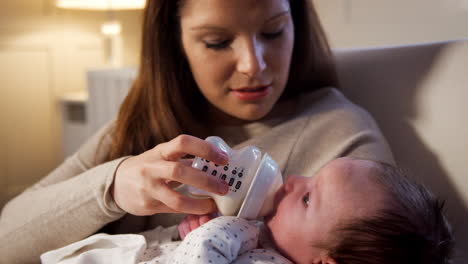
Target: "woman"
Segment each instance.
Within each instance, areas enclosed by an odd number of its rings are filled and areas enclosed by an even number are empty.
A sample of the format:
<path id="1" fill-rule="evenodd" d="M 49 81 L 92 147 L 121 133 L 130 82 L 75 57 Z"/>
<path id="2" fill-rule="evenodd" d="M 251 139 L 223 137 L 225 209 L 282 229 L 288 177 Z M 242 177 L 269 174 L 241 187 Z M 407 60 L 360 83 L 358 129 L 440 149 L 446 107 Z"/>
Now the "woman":
<path id="1" fill-rule="evenodd" d="M 140 70 L 136 81 L 122 105 L 117 120 L 105 127 L 54 171 L 6 205 L 0 219 L 1 255 L 7 263 L 20 263 L 36 262 L 41 253 L 79 240 L 99 231 L 116 234 L 142 231 L 158 225 L 174 225 L 184 216 L 180 213 L 204 214 L 217 210 L 212 200 L 200 201 L 179 194 L 171 188 L 173 182 L 187 184 L 213 192 L 224 193 L 228 190 L 224 182 L 191 168 L 188 162 L 181 160 L 187 155 L 198 156 L 222 164 L 228 163 L 228 158 L 202 139 L 210 134 L 220 136 L 231 146 L 255 145 L 272 156 L 280 166 L 284 175 L 294 174 L 311 175 L 330 160 L 342 156 L 370 159 L 393 163 L 393 158 L 385 141 L 374 121 L 367 113 L 350 102 L 334 87 L 338 86 L 333 60 L 323 31 L 310 1 L 264 0 L 149 0 L 145 9 Z"/>

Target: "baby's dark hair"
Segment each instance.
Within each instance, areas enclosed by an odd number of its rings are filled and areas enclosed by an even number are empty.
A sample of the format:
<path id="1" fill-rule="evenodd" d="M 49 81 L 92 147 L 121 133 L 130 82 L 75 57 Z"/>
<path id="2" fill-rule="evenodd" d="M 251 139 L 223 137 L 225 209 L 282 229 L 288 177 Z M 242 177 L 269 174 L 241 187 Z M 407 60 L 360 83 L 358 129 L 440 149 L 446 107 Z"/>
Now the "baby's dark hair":
<path id="1" fill-rule="evenodd" d="M 377 162 L 379 169 L 382 173 L 375 173 L 376 177 L 372 177 L 377 184 L 382 187 L 387 196 L 386 203 L 374 216 L 350 221 L 346 221 L 338 226 L 333 234 L 334 241 L 328 241 L 325 247 L 330 257 L 340 264 L 404 264 L 408 263 L 441 264 L 449 264 L 453 253 L 454 241 L 450 225 L 444 215 L 444 202 L 438 199 L 425 187 L 408 178 L 406 172 L 389 164 Z"/>

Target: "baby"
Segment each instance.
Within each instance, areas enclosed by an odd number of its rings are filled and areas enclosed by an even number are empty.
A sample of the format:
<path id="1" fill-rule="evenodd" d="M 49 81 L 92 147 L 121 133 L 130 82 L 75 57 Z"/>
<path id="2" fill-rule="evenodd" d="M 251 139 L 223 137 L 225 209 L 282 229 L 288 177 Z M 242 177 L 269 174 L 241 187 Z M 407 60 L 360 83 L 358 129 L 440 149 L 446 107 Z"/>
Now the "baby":
<path id="1" fill-rule="evenodd" d="M 295 263 L 361 263 L 448 263 L 452 252 L 453 242 L 450 227 L 443 214 L 443 204 L 434 198 L 426 188 L 409 180 L 402 171 L 389 165 L 371 161 L 348 158 L 339 158 L 327 164 L 313 177 L 288 176 L 285 183 L 275 196 L 275 211 L 265 218 L 267 228 L 278 251 Z M 179 233 L 183 239 L 188 232 L 207 220 L 206 216 L 198 217 L 190 216 L 179 225 Z"/>
<path id="2" fill-rule="evenodd" d="M 305 177 L 290 175 L 275 196 L 275 210 L 261 222 L 226 216 L 210 219 L 214 216 L 188 216 L 179 224 L 178 229 L 182 241 L 170 241 L 175 235 L 169 235 L 165 242 L 160 229 L 145 232 L 138 245 L 132 248 L 130 244 L 130 235 L 112 236 L 99 234 L 61 249 L 49 252 L 40 257 L 44 263 L 58 262 L 57 256 L 61 256 L 69 263 L 84 263 L 91 260 L 95 263 L 107 263 L 111 258 L 114 263 L 289 263 L 312 263 L 333 264 L 342 263 L 353 264 L 380 263 L 449 263 L 453 245 L 453 241 L 450 227 L 443 215 L 443 204 L 434 198 L 426 188 L 411 181 L 399 170 L 389 165 L 371 161 L 348 158 L 339 158 L 328 163 L 313 177 Z M 85 248 L 87 253 L 76 254 Z M 116 252 L 117 247 L 126 249 Z M 107 245 L 105 249 L 98 245 Z M 135 253 L 129 258 L 129 252 Z M 69 254 L 63 252 L 68 248 Z"/>

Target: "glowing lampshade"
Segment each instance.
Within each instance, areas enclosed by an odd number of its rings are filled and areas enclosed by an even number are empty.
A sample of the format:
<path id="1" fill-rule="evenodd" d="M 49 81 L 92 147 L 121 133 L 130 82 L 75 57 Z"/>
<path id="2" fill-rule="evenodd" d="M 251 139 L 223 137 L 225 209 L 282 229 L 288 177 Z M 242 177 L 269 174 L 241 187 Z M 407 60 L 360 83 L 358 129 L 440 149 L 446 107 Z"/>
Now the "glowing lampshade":
<path id="1" fill-rule="evenodd" d="M 113 10 L 136 9 L 141 9 L 145 7 L 145 0 L 56 0 L 56 6 L 60 8 L 71 9 L 76 9 L 97 10 Z"/>

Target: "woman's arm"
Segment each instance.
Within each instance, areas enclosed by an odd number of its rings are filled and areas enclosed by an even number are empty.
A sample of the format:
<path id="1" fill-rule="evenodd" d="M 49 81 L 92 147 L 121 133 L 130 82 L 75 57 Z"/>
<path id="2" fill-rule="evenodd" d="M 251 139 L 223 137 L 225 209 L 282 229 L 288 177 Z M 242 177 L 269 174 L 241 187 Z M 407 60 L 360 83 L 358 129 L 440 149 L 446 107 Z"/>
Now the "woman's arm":
<path id="1" fill-rule="evenodd" d="M 202 157 L 222 165 L 227 163 L 228 157 L 209 142 L 192 136 L 181 135 L 168 142 L 162 143 L 139 155 L 103 163 L 111 142 L 110 134 L 106 130 L 96 136 L 73 156 L 44 179 L 15 198 L 5 207 L 0 220 L 0 225 L 7 227 L 0 231 L 1 240 L 16 241 L 1 248 L 0 253 L 12 254 L 11 259 L 22 263 L 31 261 L 44 251 L 63 246 L 84 238 L 95 232 L 107 223 L 117 220 L 127 212 L 133 215 L 143 216 L 171 212 L 206 214 L 215 210 L 216 206 L 212 200 L 208 199 L 201 200 L 180 194 L 171 188 L 171 182 L 184 183 L 207 191 L 225 194 L 228 190 L 228 186 L 225 182 L 215 178 L 180 161 L 186 154 Z"/>

